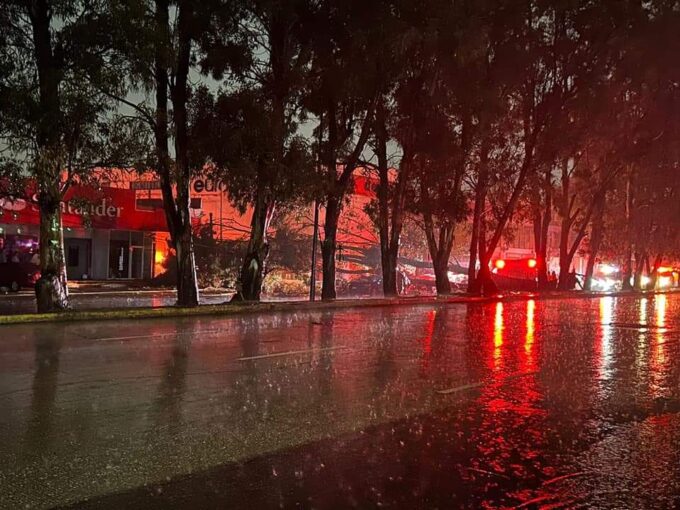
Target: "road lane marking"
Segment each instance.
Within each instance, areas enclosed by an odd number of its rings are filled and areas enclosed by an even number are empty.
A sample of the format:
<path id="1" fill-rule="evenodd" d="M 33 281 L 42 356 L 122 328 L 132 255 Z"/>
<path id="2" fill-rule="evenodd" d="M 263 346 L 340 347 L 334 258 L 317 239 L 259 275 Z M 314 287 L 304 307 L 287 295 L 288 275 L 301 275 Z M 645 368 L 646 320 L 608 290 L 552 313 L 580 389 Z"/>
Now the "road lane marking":
<path id="1" fill-rule="evenodd" d="M 338 346 L 336 347 L 331 347 L 315 349 L 311 349 L 291 351 L 282 352 L 259 355 L 256 356 L 244 357 L 239 358 L 235 361 L 246 361 L 263 359 L 288 356 L 302 354 L 307 354 L 331 351 L 338 350 L 344 350 L 350 348 L 346 346 Z"/>
<path id="2" fill-rule="evenodd" d="M 456 387 L 442 390 L 436 390 L 436 393 L 444 395 L 462 391 L 483 386 L 486 382 L 477 382 Z"/>
<path id="3" fill-rule="evenodd" d="M 611 322 L 609 323 L 604 323 L 601 325 L 619 329 L 624 330 L 647 331 L 657 331 L 661 333 L 669 332 L 673 330 L 672 328 L 666 326 L 662 326 L 654 324 L 632 323 Z"/>
<path id="4" fill-rule="evenodd" d="M 489 381 L 478 381 L 480 382 L 471 383 L 456 387 L 440 390 L 436 390 L 436 393 L 444 395 L 455 393 L 483 386 L 489 383 Z M 504 377 L 504 381 L 517 378 L 526 377 L 538 374 L 537 370 L 530 372 L 524 372 L 520 373 L 510 374 Z"/>
<path id="5" fill-rule="evenodd" d="M 78 334 L 79 337 L 85 340 L 92 341 L 115 341 L 132 340 L 152 338 L 180 337 L 189 335 L 198 336 L 216 333 L 228 332 L 230 330 L 224 329 L 213 329 L 211 330 L 181 331 L 162 333 L 130 336 L 110 337 L 90 337 L 83 334 Z"/>

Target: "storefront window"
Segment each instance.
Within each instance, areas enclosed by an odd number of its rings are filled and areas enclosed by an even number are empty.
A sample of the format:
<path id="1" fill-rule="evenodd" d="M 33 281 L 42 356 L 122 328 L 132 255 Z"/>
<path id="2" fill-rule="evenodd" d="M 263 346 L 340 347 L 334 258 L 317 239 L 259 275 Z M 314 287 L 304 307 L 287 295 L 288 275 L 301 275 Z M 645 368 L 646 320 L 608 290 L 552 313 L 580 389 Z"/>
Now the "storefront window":
<path id="1" fill-rule="evenodd" d="M 150 277 L 150 269 L 151 259 L 149 253 L 149 248 L 151 241 L 145 237 L 145 233 L 138 231 L 118 231 L 112 230 L 110 235 L 109 258 L 109 278 L 129 278 L 138 279 Z"/>
<path id="2" fill-rule="evenodd" d="M 4 233 L 0 237 L 0 263 L 10 262 L 33 263 L 38 252 L 38 240 L 35 236 L 16 234 L 8 234 Z"/>

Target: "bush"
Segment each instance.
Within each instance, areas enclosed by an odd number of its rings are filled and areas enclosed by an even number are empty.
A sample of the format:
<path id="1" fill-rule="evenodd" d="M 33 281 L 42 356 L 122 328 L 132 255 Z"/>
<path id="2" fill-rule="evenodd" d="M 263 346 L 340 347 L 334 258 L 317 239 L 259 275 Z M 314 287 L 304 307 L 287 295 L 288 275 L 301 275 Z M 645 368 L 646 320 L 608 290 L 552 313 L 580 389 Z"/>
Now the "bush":
<path id="1" fill-rule="evenodd" d="M 298 297 L 307 295 L 309 292 L 309 283 L 302 278 L 283 278 L 280 274 L 274 273 L 269 273 L 264 281 L 263 288 L 263 292 L 267 295 L 275 297 Z"/>

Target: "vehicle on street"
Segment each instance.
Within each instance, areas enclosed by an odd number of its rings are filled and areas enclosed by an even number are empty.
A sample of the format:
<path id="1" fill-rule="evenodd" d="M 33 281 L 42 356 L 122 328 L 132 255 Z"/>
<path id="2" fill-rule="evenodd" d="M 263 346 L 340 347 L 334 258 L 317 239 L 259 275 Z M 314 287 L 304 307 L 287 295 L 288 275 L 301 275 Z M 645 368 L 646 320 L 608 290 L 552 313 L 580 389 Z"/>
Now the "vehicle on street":
<path id="1" fill-rule="evenodd" d="M 377 275 L 369 274 L 360 276 L 348 282 L 347 287 L 347 293 L 353 296 L 383 296 L 383 288 L 382 277 Z M 407 293 L 411 287 L 412 283 L 411 278 L 403 271 L 397 270 L 397 289 L 399 294 Z"/>
<path id="2" fill-rule="evenodd" d="M 533 258 L 521 258 L 519 259 L 498 259 L 494 261 L 492 271 L 494 281 L 500 290 L 513 291 L 533 291 L 537 290 L 537 261 Z"/>
<path id="3" fill-rule="evenodd" d="M 0 286 L 10 290 L 12 292 L 17 292 L 23 288 L 33 288 L 40 276 L 40 272 L 38 266 L 30 263 L 22 262 L 6 262 L 0 264 Z"/>

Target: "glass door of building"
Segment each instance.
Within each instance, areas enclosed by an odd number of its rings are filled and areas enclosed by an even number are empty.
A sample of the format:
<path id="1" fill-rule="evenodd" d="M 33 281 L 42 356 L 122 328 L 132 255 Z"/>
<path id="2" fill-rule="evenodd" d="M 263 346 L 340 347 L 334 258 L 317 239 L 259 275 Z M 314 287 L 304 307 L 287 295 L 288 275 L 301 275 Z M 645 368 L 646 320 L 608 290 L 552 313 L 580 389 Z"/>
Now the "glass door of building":
<path id="1" fill-rule="evenodd" d="M 139 246 L 133 246 L 130 251 L 131 253 L 130 274 L 130 278 L 137 279 L 142 279 L 144 276 L 143 272 L 144 264 L 144 251 L 143 247 Z"/>
<path id="2" fill-rule="evenodd" d="M 109 278 L 129 278 L 129 260 L 130 256 L 129 241 L 111 239 L 110 243 L 109 258 Z"/>

